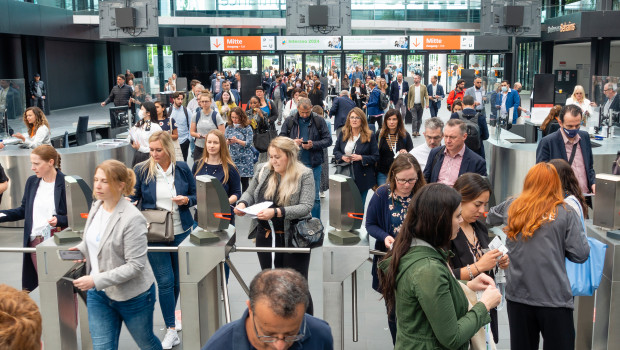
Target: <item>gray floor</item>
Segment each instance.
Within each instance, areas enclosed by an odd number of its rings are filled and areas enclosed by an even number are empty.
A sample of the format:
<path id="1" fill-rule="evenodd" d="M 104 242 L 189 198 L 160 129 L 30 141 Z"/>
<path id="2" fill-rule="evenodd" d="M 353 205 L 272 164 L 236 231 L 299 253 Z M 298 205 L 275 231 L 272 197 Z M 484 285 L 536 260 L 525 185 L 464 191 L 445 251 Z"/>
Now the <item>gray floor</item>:
<path id="1" fill-rule="evenodd" d="M 365 262 L 358 271 L 359 341 L 355 343 L 352 340 L 351 311 L 351 286 L 350 279 L 345 282 L 345 349 L 387 349 L 392 347 L 385 311 L 385 307 L 380 295 L 371 289 L 371 262 Z M 53 111 L 49 117 L 52 130 L 63 131 L 72 127 L 79 115 L 90 115 L 91 120 L 108 120 L 108 109 L 96 104 L 75 108 Z M 317 248 L 312 252 L 309 276 L 309 284 L 315 307 L 315 315 L 321 318 L 323 314 L 321 249 Z M 14 253 L 1 253 L 0 264 L 5 272 L 0 281 L 20 289 L 21 283 L 21 256 Z M 259 270 L 258 260 L 255 253 L 240 253 L 236 252 L 231 254 L 231 259 L 240 272 L 247 285 Z M 232 274 L 229 283 L 232 319 L 240 317 L 244 310 L 247 297 Z M 0 246 L 17 247 L 21 245 L 21 230 L 15 229 L 0 228 Z M 500 339 L 497 349 L 509 349 L 509 333 L 507 316 L 505 309 L 499 312 L 499 325 Z M 254 246 L 247 238 L 249 221 L 245 218 L 237 218 L 237 246 Z M 154 331 L 162 339 L 165 333 L 163 319 L 156 303 Z M 121 349 L 133 349 L 137 348 L 127 331 L 124 329 L 121 335 Z M 329 190 L 326 198 L 322 199 L 322 218 L 325 223 L 328 218 Z M 440 112 L 440 117 L 445 121 L 450 117 L 444 106 Z M 38 304 L 40 298 L 38 289 L 30 294 Z M 414 145 L 422 143 L 423 137 L 414 138 Z M 424 113 L 424 119 L 431 116 L 427 109 Z M 411 131 L 411 126 L 407 124 L 407 130 Z M 374 239 L 371 239 L 371 246 L 374 246 Z M 174 348 L 181 349 L 181 345 Z"/>

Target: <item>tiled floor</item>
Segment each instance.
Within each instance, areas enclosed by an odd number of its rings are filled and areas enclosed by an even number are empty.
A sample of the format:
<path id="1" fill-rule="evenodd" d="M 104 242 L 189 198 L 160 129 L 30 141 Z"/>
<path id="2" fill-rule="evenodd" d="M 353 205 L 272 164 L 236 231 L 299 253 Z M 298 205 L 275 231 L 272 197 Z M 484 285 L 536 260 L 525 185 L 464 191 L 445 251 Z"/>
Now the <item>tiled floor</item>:
<path id="1" fill-rule="evenodd" d="M 351 284 L 349 278 L 345 283 L 345 349 L 390 349 L 392 345 L 385 312 L 384 302 L 380 299 L 380 295 L 371 289 L 371 262 L 365 262 L 358 271 L 359 342 L 352 342 L 351 305 Z M 91 120 L 107 120 L 108 116 L 107 108 L 103 108 L 98 105 L 90 105 L 77 108 L 55 111 L 48 117 L 53 130 L 63 131 L 71 127 L 79 115 L 90 115 Z M 310 264 L 309 283 L 315 306 L 315 315 L 322 318 L 323 312 L 321 251 L 319 247 L 313 251 Z M 14 253 L 1 253 L 0 264 L 5 272 L 0 281 L 20 289 L 21 269 L 21 256 Z M 231 254 L 231 259 L 247 284 L 259 270 L 258 260 L 255 253 L 246 253 L 236 252 Z M 232 319 L 240 317 L 244 310 L 247 297 L 232 274 L 229 283 Z M 20 229 L 0 228 L 0 246 L 20 247 L 22 234 Z M 497 349 L 509 349 L 509 335 L 506 311 L 502 309 L 499 313 L 499 325 L 500 339 Z M 237 246 L 254 246 L 247 238 L 249 221 L 245 218 L 239 218 L 237 222 Z M 163 338 L 165 331 L 159 306 L 156 304 L 154 329 L 157 336 Z M 121 349 L 133 349 L 137 348 L 127 331 L 124 329 L 121 335 Z M 328 213 L 329 191 L 326 198 L 322 199 L 322 215 L 324 223 L 327 223 Z M 447 110 L 443 107 L 439 116 L 446 121 L 449 117 Z M 31 295 L 36 301 L 40 301 L 39 291 L 35 290 Z M 422 137 L 414 138 L 414 144 L 419 144 L 424 141 Z M 425 111 L 424 119 L 429 118 L 429 112 Z M 374 238 L 369 244 L 374 247 Z M 412 130 L 409 124 L 406 129 Z M 180 345 L 174 349 L 181 349 Z"/>

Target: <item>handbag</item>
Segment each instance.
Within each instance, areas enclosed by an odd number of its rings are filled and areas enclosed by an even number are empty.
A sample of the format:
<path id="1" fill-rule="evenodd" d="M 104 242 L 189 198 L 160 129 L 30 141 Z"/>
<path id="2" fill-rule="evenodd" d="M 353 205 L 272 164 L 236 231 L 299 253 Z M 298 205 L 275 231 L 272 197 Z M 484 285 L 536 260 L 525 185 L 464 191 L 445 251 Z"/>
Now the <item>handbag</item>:
<path id="1" fill-rule="evenodd" d="M 615 161 L 612 166 L 612 174 L 615 175 L 620 175 L 620 151 L 618 151 L 616 160 Z"/>
<path id="2" fill-rule="evenodd" d="M 149 243 L 164 242 L 170 242 L 174 240 L 174 233 L 172 212 L 164 209 L 149 209 L 141 211 L 147 222 L 147 239 Z"/>
<path id="3" fill-rule="evenodd" d="M 602 278 L 604 262 L 607 245 L 591 237 L 587 237 L 588 243 L 590 247 L 590 254 L 586 262 L 580 264 L 572 262 L 567 259 L 565 261 L 567 274 L 571 285 L 571 289 L 573 296 L 592 296 L 593 294 L 599 286 Z"/>
<path id="4" fill-rule="evenodd" d="M 299 220 L 295 223 L 292 222 L 290 228 L 291 234 L 290 234 L 292 246 L 299 248 L 313 248 L 322 246 L 324 237 L 324 228 L 319 218 L 311 218 Z"/>
<path id="5" fill-rule="evenodd" d="M 496 349 L 496 346 L 492 332 L 489 328 L 489 324 L 487 324 L 479 329 L 476 333 L 470 340 L 470 349 L 477 350 Z M 459 282 L 459 284 L 468 300 L 468 310 L 470 310 L 478 301 L 476 293 L 464 284 Z"/>
<path id="6" fill-rule="evenodd" d="M 340 175 L 346 176 L 355 179 L 352 163 L 342 162 L 340 163 L 335 164 L 336 168 L 335 170 L 335 174 Z"/>

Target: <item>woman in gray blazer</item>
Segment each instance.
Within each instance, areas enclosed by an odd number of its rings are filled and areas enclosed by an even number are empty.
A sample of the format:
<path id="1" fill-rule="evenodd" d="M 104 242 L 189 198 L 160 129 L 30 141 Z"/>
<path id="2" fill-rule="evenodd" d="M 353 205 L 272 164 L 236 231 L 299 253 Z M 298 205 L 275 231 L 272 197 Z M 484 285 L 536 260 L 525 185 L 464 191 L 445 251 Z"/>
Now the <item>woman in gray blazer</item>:
<path id="1" fill-rule="evenodd" d="M 312 170 L 304 166 L 298 159 L 299 148 L 292 139 L 285 137 L 277 137 L 271 141 L 268 152 L 270 157 L 269 163 L 258 164 L 257 169 L 258 174 L 253 177 L 248 188 L 243 194 L 234 211 L 239 217 L 246 214 L 239 210 L 268 200 L 274 204 L 258 213 L 257 220 L 253 220 L 249 231 L 256 233 L 256 247 L 285 247 L 290 241 L 286 234 L 292 224 L 296 224 L 297 220 L 311 218 L 311 211 L 314 204 L 315 190 Z M 298 254 L 276 253 L 273 259 L 273 264 L 277 268 L 292 268 L 298 271 L 307 279 L 310 259 L 310 254 Z M 262 269 L 272 269 L 272 253 L 258 253 L 259 261 Z M 306 313 L 313 314 L 312 299 Z"/>
<path id="2" fill-rule="evenodd" d="M 79 250 L 84 255 L 88 274 L 74 281 L 74 286 L 87 292 L 87 299 L 89 328 L 93 342 L 93 349 L 118 349 L 121 326 L 123 321 L 140 349 L 162 349 L 161 341 L 153 334 L 153 314 L 156 297 L 153 272 L 147 258 L 147 227 L 145 219 L 138 209 L 122 197 L 131 195 L 134 191 L 135 175 L 133 171 L 117 160 L 106 160 L 96 168 L 94 179 L 94 194 L 97 199 L 89 213 L 85 228 L 83 242 L 70 250 Z"/>

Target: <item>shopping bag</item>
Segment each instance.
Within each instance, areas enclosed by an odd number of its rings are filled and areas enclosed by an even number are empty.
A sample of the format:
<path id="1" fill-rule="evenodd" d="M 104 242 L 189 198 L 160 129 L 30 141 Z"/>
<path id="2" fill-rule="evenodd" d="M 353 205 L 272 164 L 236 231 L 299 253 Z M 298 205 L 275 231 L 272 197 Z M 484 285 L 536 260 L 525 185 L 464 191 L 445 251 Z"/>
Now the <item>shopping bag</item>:
<path id="1" fill-rule="evenodd" d="M 587 237 L 588 243 L 590 247 L 590 257 L 582 264 L 575 263 L 566 259 L 566 269 L 571 286 L 573 296 L 592 296 L 595 290 L 599 287 L 601 280 L 603 271 L 604 261 L 607 245 L 591 237 Z"/>

